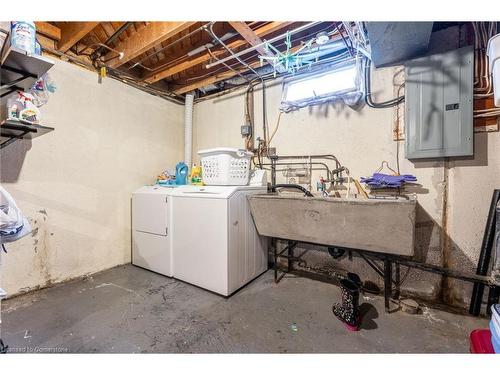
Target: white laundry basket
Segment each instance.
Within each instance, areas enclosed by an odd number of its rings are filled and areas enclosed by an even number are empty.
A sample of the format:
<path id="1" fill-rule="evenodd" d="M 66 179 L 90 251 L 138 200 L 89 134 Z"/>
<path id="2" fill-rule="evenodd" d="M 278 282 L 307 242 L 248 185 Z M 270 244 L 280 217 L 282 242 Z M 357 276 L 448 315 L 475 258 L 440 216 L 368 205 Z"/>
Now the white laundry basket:
<path id="1" fill-rule="evenodd" d="M 207 185 L 234 185 L 241 186 L 249 184 L 250 167 L 250 163 L 253 153 L 249 151 L 242 149 L 223 147 L 218 148 L 209 149 L 197 151 L 200 158 L 202 169 L 203 182 Z"/>
<path id="2" fill-rule="evenodd" d="M 488 54 L 490 72 L 492 76 L 494 95 L 494 102 L 496 107 L 500 107 L 500 34 L 497 34 L 490 39 L 488 43 L 487 50 L 487 56 Z"/>

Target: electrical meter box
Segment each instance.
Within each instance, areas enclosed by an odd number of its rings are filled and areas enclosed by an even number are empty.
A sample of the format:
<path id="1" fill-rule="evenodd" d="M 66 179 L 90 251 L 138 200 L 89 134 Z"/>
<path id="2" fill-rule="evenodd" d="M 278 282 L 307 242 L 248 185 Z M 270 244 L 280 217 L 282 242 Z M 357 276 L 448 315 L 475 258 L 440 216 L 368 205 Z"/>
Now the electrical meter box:
<path id="1" fill-rule="evenodd" d="M 474 54 L 473 47 L 469 46 L 444 53 L 428 56 L 405 62 L 405 137 L 406 143 L 405 152 L 408 159 L 473 156 L 473 82 Z"/>

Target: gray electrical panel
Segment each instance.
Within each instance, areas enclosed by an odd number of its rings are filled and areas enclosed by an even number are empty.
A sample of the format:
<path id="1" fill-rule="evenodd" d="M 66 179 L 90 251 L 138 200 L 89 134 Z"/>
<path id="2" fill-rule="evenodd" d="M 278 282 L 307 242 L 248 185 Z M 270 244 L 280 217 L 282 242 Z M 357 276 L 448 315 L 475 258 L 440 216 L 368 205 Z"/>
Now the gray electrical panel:
<path id="1" fill-rule="evenodd" d="M 405 120 L 406 158 L 410 159 L 467 156 L 473 155 L 473 79 L 474 57 L 473 47 L 465 47 L 448 52 L 429 56 L 405 62 Z"/>

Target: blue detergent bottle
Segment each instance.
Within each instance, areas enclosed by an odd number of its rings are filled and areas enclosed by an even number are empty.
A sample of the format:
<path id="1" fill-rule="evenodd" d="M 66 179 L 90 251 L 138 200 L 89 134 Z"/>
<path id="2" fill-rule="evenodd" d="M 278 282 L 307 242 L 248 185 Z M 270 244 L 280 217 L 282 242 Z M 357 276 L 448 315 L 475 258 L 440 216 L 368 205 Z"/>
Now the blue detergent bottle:
<path id="1" fill-rule="evenodd" d="M 176 175 L 175 181 L 176 185 L 185 185 L 187 184 L 188 166 L 183 162 L 179 162 L 176 166 L 176 170 L 175 177 Z"/>

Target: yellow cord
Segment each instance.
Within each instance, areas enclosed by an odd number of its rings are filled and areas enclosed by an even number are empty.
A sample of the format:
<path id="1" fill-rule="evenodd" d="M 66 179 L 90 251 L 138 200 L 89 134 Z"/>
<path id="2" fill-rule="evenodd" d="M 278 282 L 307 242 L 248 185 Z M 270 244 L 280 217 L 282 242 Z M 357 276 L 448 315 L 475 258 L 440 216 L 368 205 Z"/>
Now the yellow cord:
<path id="1" fill-rule="evenodd" d="M 280 110 L 278 117 L 276 125 L 271 136 L 270 137 L 268 144 L 268 147 L 271 143 L 271 142 L 275 135 L 278 129 L 280 122 L 281 116 L 283 112 L 281 111 Z"/>

